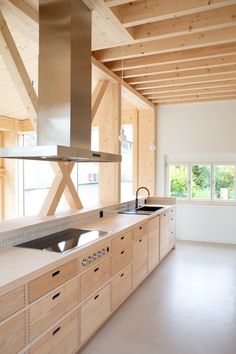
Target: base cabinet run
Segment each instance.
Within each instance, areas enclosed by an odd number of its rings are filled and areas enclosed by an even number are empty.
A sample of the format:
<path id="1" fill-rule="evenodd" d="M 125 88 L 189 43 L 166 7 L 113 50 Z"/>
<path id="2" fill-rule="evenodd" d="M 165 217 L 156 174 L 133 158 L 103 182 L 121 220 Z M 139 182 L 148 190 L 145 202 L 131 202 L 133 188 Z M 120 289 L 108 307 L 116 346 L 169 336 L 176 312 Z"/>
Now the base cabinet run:
<path id="1" fill-rule="evenodd" d="M 173 208 L 162 214 L 154 217 L 125 232 L 96 243 L 75 254 L 73 258 L 60 264 L 48 266 L 44 273 L 19 286 L 19 282 L 13 290 L 0 296 L 0 354 L 69 354 L 76 353 L 131 293 L 159 263 L 175 245 L 175 209 Z"/>

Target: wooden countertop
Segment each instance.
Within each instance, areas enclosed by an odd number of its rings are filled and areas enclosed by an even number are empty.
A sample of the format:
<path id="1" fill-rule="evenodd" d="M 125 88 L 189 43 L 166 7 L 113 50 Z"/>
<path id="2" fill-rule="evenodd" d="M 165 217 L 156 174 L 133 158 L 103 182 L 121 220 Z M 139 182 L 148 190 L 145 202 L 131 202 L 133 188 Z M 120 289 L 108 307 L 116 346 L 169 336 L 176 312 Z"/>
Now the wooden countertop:
<path id="1" fill-rule="evenodd" d="M 16 247 L 0 250 L 0 294 L 4 293 L 12 288 L 12 283 L 14 283 L 14 287 L 26 280 L 29 276 L 37 276 L 38 272 L 42 272 L 43 268 L 48 266 L 57 267 L 60 263 L 64 263 L 65 260 L 69 260 L 76 257 L 85 248 L 90 246 L 94 243 L 99 241 L 95 241 L 77 249 L 76 249 L 66 254 L 61 254 L 52 252 L 48 252 L 40 250 L 30 249 Z M 101 240 L 103 240 L 116 234 L 122 232 L 154 217 L 171 207 L 170 204 L 163 209 L 155 214 L 149 215 L 113 214 L 100 219 L 100 220 L 83 225 L 79 224 L 78 228 L 91 229 L 95 229 L 108 232 L 110 233 Z"/>

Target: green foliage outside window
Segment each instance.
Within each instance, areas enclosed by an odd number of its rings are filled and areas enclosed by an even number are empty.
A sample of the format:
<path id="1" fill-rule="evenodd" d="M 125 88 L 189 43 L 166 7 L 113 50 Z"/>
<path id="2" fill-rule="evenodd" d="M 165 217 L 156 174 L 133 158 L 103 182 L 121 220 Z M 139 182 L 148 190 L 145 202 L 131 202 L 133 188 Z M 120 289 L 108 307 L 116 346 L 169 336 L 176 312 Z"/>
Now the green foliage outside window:
<path id="1" fill-rule="evenodd" d="M 192 166 L 192 198 L 197 199 L 210 199 L 211 192 L 210 194 L 211 170 L 210 165 L 196 165 Z"/>
<path id="2" fill-rule="evenodd" d="M 183 165 L 177 165 L 173 166 L 174 165 L 170 166 L 170 186 L 171 196 L 179 198 L 187 198 L 188 196 L 188 180 L 187 176 L 188 176 L 187 166 Z"/>
<path id="3" fill-rule="evenodd" d="M 215 199 L 222 199 L 221 196 L 222 189 L 227 189 L 228 199 L 234 199 L 234 180 L 235 172 L 234 165 L 216 165 L 215 168 Z"/>

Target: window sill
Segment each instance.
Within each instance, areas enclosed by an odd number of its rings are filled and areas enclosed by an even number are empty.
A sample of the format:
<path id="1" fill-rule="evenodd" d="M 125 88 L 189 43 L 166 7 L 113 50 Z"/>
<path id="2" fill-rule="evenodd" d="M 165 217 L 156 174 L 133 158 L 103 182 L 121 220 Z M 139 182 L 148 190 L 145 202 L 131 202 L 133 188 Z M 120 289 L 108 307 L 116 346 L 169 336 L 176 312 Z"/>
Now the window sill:
<path id="1" fill-rule="evenodd" d="M 181 200 L 176 199 L 176 204 L 182 204 L 199 205 L 208 205 L 225 206 L 236 206 L 236 201 L 216 201 L 206 200 L 208 201 L 202 200 Z"/>

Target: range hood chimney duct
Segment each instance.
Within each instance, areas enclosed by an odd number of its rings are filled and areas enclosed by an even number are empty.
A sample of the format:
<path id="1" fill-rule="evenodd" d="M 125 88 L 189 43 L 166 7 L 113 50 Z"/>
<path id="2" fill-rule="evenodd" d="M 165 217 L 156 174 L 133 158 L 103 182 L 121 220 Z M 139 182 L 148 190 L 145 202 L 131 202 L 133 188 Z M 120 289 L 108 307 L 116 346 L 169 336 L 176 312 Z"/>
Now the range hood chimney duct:
<path id="1" fill-rule="evenodd" d="M 91 57 L 91 11 L 82 0 L 39 0 L 39 101 L 37 118 L 37 146 L 30 147 L 8 148 L 0 148 L 0 157 L 57 161 L 64 160 L 68 161 L 97 162 L 121 162 L 121 156 L 113 154 L 91 151 Z"/>

